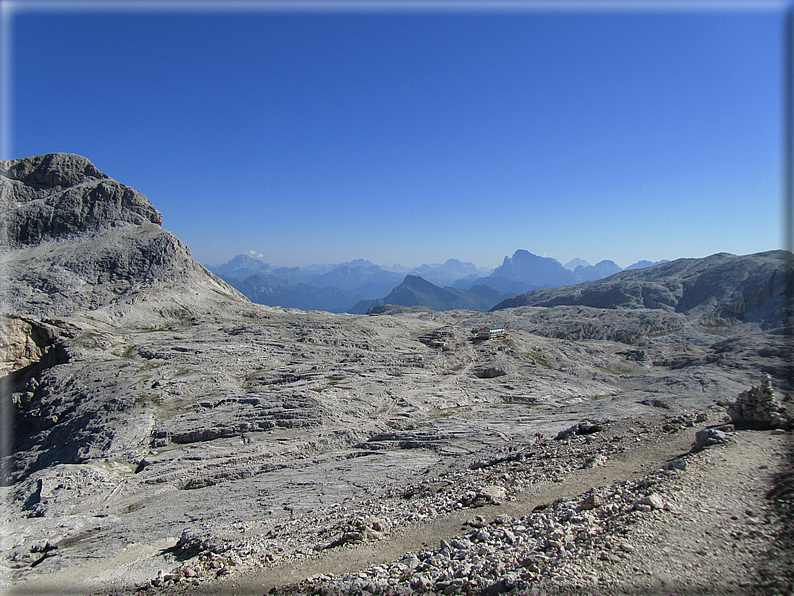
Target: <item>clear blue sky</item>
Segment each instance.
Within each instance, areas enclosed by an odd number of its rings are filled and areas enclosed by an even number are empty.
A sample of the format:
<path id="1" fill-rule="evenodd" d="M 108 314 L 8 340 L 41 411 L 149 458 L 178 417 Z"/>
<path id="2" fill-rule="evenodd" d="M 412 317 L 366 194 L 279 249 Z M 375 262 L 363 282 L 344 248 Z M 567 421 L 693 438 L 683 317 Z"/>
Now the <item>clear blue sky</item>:
<path id="1" fill-rule="evenodd" d="M 566 261 L 579 256 L 592 264 L 608 258 L 624 267 L 638 260 L 704 256 L 722 251 L 743 254 L 782 247 L 782 5 L 761 10 L 602 10 L 539 11 L 532 8 L 503 12 L 422 9 L 399 11 L 343 10 L 332 0 L 332 10 L 282 13 L 265 10 L 194 12 L 30 10 L 31 2 L 19 2 L 13 21 L 10 158 L 59 151 L 83 154 L 108 175 L 143 192 L 164 215 L 163 226 L 185 242 L 199 261 L 213 266 L 247 250 L 259 250 L 272 265 L 305 265 L 365 258 L 379 264 L 412 266 L 455 258 L 491 268 L 520 248 Z"/>

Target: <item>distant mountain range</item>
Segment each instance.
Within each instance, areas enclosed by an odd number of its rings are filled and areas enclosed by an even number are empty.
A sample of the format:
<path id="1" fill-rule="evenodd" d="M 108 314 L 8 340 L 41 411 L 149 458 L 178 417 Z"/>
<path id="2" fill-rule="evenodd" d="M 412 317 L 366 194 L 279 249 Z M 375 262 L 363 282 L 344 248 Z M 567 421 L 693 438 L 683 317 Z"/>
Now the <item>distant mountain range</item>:
<path id="1" fill-rule="evenodd" d="M 254 302 L 271 306 L 335 312 L 365 313 L 369 308 L 385 304 L 408 306 L 425 306 L 434 310 L 448 310 L 460 308 L 475 310 L 486 310 L 508 297 L 535 289 L 557 287 L 600 279 L 623 270 L 613 262 L 606 260 L 592 266 L 582 259 L 575 259 L 564 265 L 552 258 L 537 256 L 525 250 L 517 250 L 512 257 L 505 257 L 503 264 L 492 271 L 478 267 L 472 263 L 451 259 L 442 264 L 426 264 L 410 269 L 397 266 L 383 267 L 363 259 L 332 265 L 313 265 L 303 268 L 271 267 L 260 253 L 250 252 L 238 255 L 226 263 L 208 268 Z M 646 267 L 665 262 L 639 261 L 626 269 Z"/>
<path id="2" fill-rule="evenodd" d="M 237 280 L 230 278 L 222 278 L 254 303 L 287 308 L 296 308 L 302 310 L 321 310 L 331 312 L 344 312 L 358 300 L 356 296 L 341 289 L 332 287 L 321 288 L 298 282 L 283 279 L 264 273 L 256 273 L 242 280 Z"/>
<path id="3" fill-rule="evenodd" d="M 492 311 L 525 306 L 579 306 L 606 309 L 660 309 L 710 318 L 735 319 L 744 322 L 756 322 L 775 327 L 782 326 L 786 296 L 792 292 L 790 274 L 786 275 L 783 268 L 788 252 L 777 250 L 743 256 L 721 253 L 698 259 L 679 259 L 650 267 L 623 271 L 607 278 L 567 287 L 539 289 L 509 298 L 492 307 Z"/>
<path id="4" fill-rule="evenodd" d="M 624 270 L 611 260 L 604 260 L 593 266 L 580 259 L 574 259 L 565 266 L 555 259 L 535 255 L 525 250 L 517 250 L 512 257 L 505 257 L 502 265 L 496 268 L 489 276 L 467 281 L 455 282 L 455 287 L 469 287 L 479 284 L 487 285 L 505 293 L 521 293 L 536 289 L 565 286 L 593 280 L 601 279 Z M 631 268 L 647 267 L 665 262 L 652 263 L 648 260 L 628 266 Z"/>
<path id="5" fill-rule="evenodd" d="M 366 314 L 371 308 L 388 304 L 403 306 L 425 306 L 433 310 L 440 311 L 457 309 L 480 310 L 485 311 L 510 296 L 485 285 L 478 285 L 468 289 L 463 289 L 451 287 L 439 287 L 418 276 L 408 274 L 401 284 L 394 288 L 385 298 L 358 302 L 348 312 L 354 314 Z"/>

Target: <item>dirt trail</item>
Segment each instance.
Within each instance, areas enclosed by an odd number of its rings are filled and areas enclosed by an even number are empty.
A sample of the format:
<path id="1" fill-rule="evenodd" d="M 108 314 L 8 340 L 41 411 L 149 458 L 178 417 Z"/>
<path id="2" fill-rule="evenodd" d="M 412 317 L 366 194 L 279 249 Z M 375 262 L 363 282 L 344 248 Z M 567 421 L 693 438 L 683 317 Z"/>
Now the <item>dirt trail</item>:
<path id="1" fill-rule="evenodd" d="M 668 589 L 676 593 L 694 581 L 702 593 L 751 593 L 766 550 L 771 543 L 772 529 L 750 525 L 749 510 L 758 518 L 768 505 L 764 497 L 773 476 L 785 463 L 783 455 L 791 436 L 746 430 L 731 444 L 711 448 L 690 459 L 685 471 L 666 480 L 667 488 L 659 487 L 673 509 L 640 516 L 632 526 L 613 538 L 619 542 L 630 542 L 639 555 L 627 555 L 624 559 L 563 561 L 565 575 L 577 580 L 569 585 L 547 578 L 538 584 L 544 594 L 584 593 L 617 594 L 630 588 L 630 593 L 654 594 Z M 697 427 L 687 426 L 671 432 L 662 431 L 663 419 L 649 422 L 627 419 L 611 423 L 607 432 L 575 440 L 569 447 L 575 451 L 555 451 L 566 441 L 541 441 L 533 457 L 521 463 L 540 462 L 556 457 L 570 458 L 578 449 L 598 453 L 619 438 L 625 450 L 612 453 L 600 467 L 575 469 L 553 480 L 542 478 L 500 505 L 458 509 L 431 519 L 395 528 L 381 540 L 327 549 L 305 558 L 293 557 L 269 567 L 247 568 L 196 585 L 174 584 L 146 591 L 150 594 L 228 594 L 262 596 L 273 587 L 296 583 L 313 576 L 354 574 L 373 566 L 398 560 L 407 553 L 437 549 L 440 540 L 461 537 L 471 529 L 465 523 L 481 515 L 488 523 L 502 513 L 517 519 L 531 513 L 535 507 L 566 497 L 575 497 L 591 488 L 636 480 L 662 468 L 665 463 L 689 453 Z M 175 539 L 155 545 L 137 545 L 112 557 L 41 577 L 7 594 L 61 594 L 66 584 L 77 594 L 133 594 L 136 588 L 130 583 L 90 590 L 112 577 L 134 582 L 146 578 L 145 560 L 174 544 Z M 404 500 L 405 508 L 416 507 L 412 500 Z M 713 412 L 711 423 L 720 417 Z M 497 473 L 509 470 L 500 466 Z"/>
<path id="2" fill-rule="evenodd" d="M 451 539 L 466 532 L 465 522 L 480 514 L 488 520 L 503 513 L 516 517 L 528 514 L 538 505 L 550 503 L 558 498 L 575 496 L 593 487 L 625 480 L 633 480 L 661 467 L 664 463 L 689 451 L 693 438 L 692 428 L 672 435 L 663 435 L 636 445 L 638 446 L 611 458 L 602 467 L 575 470 L 560 482 L 545 482 L 537 484 L 517 495 L 514 501 L 473 509 L 461 509 L 440 517 L 396 530 L 388 537 L 377 542 L 331 550 L 312 558 L 252 571 L 207 585 L 191 587 L 191 592 L 197 594 L 215 594 L 262 595 L 274 586 L 297 582 L 314 575 L 353 573 L 373 565 L 397 559 L 408 552 L 437 547 L 441 539 Z"/>

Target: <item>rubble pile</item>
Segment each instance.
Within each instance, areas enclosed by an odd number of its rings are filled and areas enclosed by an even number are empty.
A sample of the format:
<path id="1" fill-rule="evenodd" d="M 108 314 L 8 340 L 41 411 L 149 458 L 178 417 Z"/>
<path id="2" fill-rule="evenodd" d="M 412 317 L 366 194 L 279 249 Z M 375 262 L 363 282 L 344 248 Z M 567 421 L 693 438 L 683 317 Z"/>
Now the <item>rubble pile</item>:
<path id="1" fill-rule="evenodd" d="M 771 385 L 771 378 L 765 374 L 760 387 L 754 386 L 750 389 L 740 393 L 735 403 L 728 407 L 727 413 L 736 427 L 763 430 L 779 428 L 788 429 L 794 425 L 794 421 L 785 408 L 776 397 Z"/>

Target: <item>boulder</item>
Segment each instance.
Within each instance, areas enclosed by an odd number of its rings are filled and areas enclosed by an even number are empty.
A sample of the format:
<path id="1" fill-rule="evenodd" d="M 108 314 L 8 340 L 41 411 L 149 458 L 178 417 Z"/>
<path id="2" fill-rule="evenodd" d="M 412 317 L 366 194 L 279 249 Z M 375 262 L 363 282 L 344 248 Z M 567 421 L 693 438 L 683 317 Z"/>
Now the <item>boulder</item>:
<path id="1" fill-rule="evenodd" d="M 563 440 L 568 439 L 576 435 L 586 435 L 601 431 L 603 427 L 601 422 L 597 422 L 593 423 L 588 420 L 584 420 L 560 432 L 555 436 L 555 440 Z"/>
<path id="2" fill-rule="evenodd" d="M 724 425 L 724 426 L 713 428 L 708 428 L 701 430 L 696 433 L 696 439 L 691 451 L 695 453 L 713 445 L 729 443 L 733 440 L 735 434 L 733 425 Z"/>

